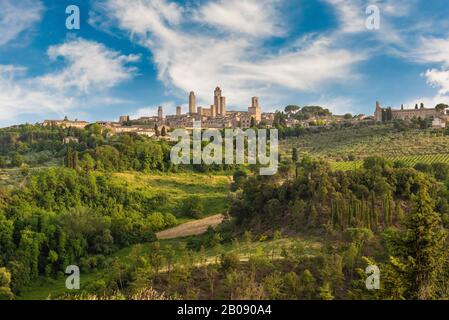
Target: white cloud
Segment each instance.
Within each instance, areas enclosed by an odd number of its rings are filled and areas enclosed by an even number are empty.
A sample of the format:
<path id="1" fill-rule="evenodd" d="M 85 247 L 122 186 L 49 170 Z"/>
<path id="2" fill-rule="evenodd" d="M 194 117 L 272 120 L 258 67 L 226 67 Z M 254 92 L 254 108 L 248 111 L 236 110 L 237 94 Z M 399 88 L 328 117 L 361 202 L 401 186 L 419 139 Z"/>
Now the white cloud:
<path id="1" fill-rule="evenodd" d="M 340 31 L 350 33 L 356 32 L 360 32 L 365 30 L 365 10 L 366 6 L 364 7 L 361 1 L 357 0 L 325 0 L 335 8 L 337 15 L 342 26 L 341 27 Z"/>
<path id="2" fill-rule="evenodd" d="M 48 53 L 51 60 L 62 57 L 67 66 L 59 70 L 42 76 L 26 78 L 26 69 L 20 66 L 6 65 L 0 65 L 0 121 L 11 120 L 15 117 L 24 114 L 42 114 L 51 113 L 62 115 L 71 109 L 80 107 L 90 101 L 90 106 L 100 102 L 114 103 L 114 99 L 108 96 L 105 90 L 135 76 L 135 68 L 127 66 L 128 64 L 137 60 L 139 56 L 131 55 L 126 56 L 111 50 L 96 42 L 79 39 L 74 39 L 57 46 L 50 47 Z"/>
<path id="3" fill-rule="evenodd" d="M 307 104 L 310 105 L 316 105 L 321 106 L 330 110 L 334 114 L 342 115 L 348 113 L 356 114 L 362 112 L 354 108 L 356 102 L 352 98 L 342 97 L 329 97 L 323 94 L 319 99 Z"/>
<path id="4" fill-rule="evenodd" d="M 60 90 L 75 88 L 85 93 L 92 89 L 96 90 L 112 87 L 121 82 L 132 78 L 136 72 L 136 68 L 127 66 L 128 63 L 138 61 L 141 57 L 134 55 L 122 55 L 115 51 L 110 50 L 100 43 L 89 41 L 82 39 L 77 39 L 55 46 L 51 46 L 48 50 L 48 55 L 53 62 L 58 58 L 63 58 L 68 65 L 63 70 L 40 77 L 39 80 L 45 87 L 51 87 Z"/>
<path id="5" fill-rule="evenodd" d="M 35 81 L 21 78 L 26 71 L 22 66 L 0 65 L 0 121 L 10 120 L 19 115 L 26 114 L 41 114 L 47 112 L 54 112 L 58 110 L 63 110 L 73 106 L 73 99 L 67 97 L 51 90 L 42 90 L 36 85 Z"/>
<path id="6" fill-rule="evenodd" d="M 129 33 L 130 37 L 149 49 L 157 67 L 159 79 L 178 95 L 183 97 L 193 89 L 197 94 L 199 104 L 206 106 L 212 103 L 213 88 L 217 85 L 221 86 L 227 96 L 229 106 L 247 107 L 250 103 L 250 96 L 260 96 L 263 103 L 277 96 L 281 90 L 319 91 L 329 82 L 355 79 L 354 68 L 357 63 L 365 58 L 362 52 L 355 53 L 338 47 L 331 38 L 327 37 L 305 39 L 301 46 L 293 47 L 288 46 L 276 51 L 264 49 L 264 42 L 278 33 L 277 22 L 281 17 L 275 16 L 277 1 L 245 1 L 240 4 L 226 1 L 217 1 L 196 7 L 180 7 L 164 0 L 153 1 L 143 0 L 130 3 L 124 0 L 108 0 L 97 7 L 97 13 L 92 15 L 98 24 L 98 13 L 102 13 L 106 20 L 113 22 L 122 30 Z M 258 12 L 264 17 L 274 17 L 264 21 L 256 16 Z M 218 28 L 203 28 L 204 24 Z M 99 28 L 104 27 L 105 23 L 100 23 Z M 171 17 L 166 12 L 172 12 Z"/>
<path id="7" fill-rule="evenodd" d="M 445 95 L 438 94 L 434 96 L 418 96 L 404 104 L 404 108 L 413 108 L 417 104 L 423 103 L 424 104 L 426 108 L 432 108 L 441 103 L 448 104 L 449 106 L 449 96 Z"/>
<path id="8" fill-rule="evenodd" d="M 0 0 L 0 46 L 5 44 L 13 40 L 23 32 L 31 27 L 41 19 L 44 9 L 41 1 L 29 0 L 14 1 L 10 0 Z"/>
<path id="9" fill-rule="evenodd" d="M 430 105 L 433 106 L 439 103 L 448 103 L 449 101 L 449 38 L 445 37 L 440 38 L 434 37 L 420 37 L 410 48 L 408 52 L 404 53 L 405 58 L 419 63 L 437 65 L 439 68 L 429 68 L 421 75 L 426 78 L 427 84 L 438 90 L 437 94 L 432 97 L 423 97 L 422 99 L 426 105 Z"/>
<path id="10" fill-rule="evenodd" d="M 175 102 L 171 101 L 166 101 L 153 106 L 147 106 L 140 108 L 133 112 L 130 116 L 131 119 L 137 119 L 141 117 L 146 117 L 153 116 L 157 115 L 157 111 L 159 106 L 163 107 L 164 114 L 174 114 L 176 106 Z M 187 112 L 187 108 L 185 106 L 183 112 Z"/>
<path id="11" fill-rule="evenodd" d="M 278 36 L 283 34 L 283 26 L 276 12 L 276 3 L 279 1 L 267 0 L 221 0 L 219 1 L 212 1 L 199 8 L 194 17 L 197 21 L 208 24 L 210 26 L 222 31 L 223 30 L 238 33 L 242 33 L 254 36 Z"/>
<path id="12" fill-rule="evenodd" d="M 439 95 L 444 95 L 449 93 L 449 70 L 444 70 L 430 69 L 426 71 L 425 76 L 427 79 L 427 83 L 432 86 L 438 88 L 439 88 Z"/>
<path id="13" fill-rule="evenodd" d="M 408 15 L 414 6 L 415 0 L 374 0 L 370 1 L 362 0 L 323 0 L 333 6 L 336 11 L 340 26 L 336 33 L 341 36 L 345 36 L 357 34 L 363 34 L 367 37 L 371 37 L 377 40 L 381 44 L 391 45 L 395 46 L 400 45 L 405 45 L 406 41 L 403 34 L 408 34 L 410 30 L 402 30 L 395 27 L 394 19 Z M 366 10 L 369 5 L 374 5 L 379 8 L 380 20 L 380 29 L 376 30 L 368 30 L 366 27 L 367 18 L 371 16 L 372 13 L 367 14 Z"/>
<path id="14" fill-rule="evenodd" d="M 409 57 L 419 62 L 424 63 L 442 63 L 445 67 L 449 67 L 449 38 L 422 37 L 421 37 L 414 49 L 409 52 Z"/>

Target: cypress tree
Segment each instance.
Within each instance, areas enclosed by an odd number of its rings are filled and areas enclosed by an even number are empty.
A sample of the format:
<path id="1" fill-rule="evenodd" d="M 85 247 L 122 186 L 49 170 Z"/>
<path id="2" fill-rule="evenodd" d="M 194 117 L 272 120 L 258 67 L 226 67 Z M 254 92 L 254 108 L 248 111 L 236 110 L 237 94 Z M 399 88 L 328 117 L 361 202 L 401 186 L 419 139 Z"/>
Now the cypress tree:
<path id="1" fill-rule="evenodd" d="M 298 154 L 298 150 L 295 146 L 292 151 L 292 160 L 294 163 L 298 162 L 299 158 Z"/>
<path id="2" fill-rule="evenodd" d="M 66 165 L 66 167 L 71 168 L 73 167 L 73 158 L 72 149 L 70 145 L 68 145 L 67 148 Z"/>
<path id="3" fill-rule="evenodd" d="M 78 151 L 75 151 L 74 153 L 73 151 L 72 167 L 73 169 L 77 169 L 78 167 L 78 159 L 79 161 Z"/>

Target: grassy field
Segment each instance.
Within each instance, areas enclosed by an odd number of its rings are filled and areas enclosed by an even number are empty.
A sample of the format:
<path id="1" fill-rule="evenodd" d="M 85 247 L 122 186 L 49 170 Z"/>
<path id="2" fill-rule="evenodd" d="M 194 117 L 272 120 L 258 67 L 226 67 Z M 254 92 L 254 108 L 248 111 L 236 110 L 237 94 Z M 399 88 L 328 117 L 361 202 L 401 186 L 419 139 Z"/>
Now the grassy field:
<path id="1" fill-rule="evenodd" d="M 369 156 L 383 156 L 389 158 L 398 158 L 411 156 L 441 154 L 449 153 L 449 136 L 445 136 L 440 132 L 429 130 L 420 130 L 416 129 L 399 132 L 390 125 L 382 125 L 355 129 L 351 128 L 326 132 L 307 134 L 297 138 L 291 138 L 281 141 L 281 150 L 290 155 L 293 146 L 297 148 L 301 154 L 308 154 L 320 158 L 335 162 L 360 160 Z"/>
<path id="2" fill-rule="evenodd" d="M 205 210 L 204 215 L 209 216 L 214 214 L 225 213 L 227 210 L 227 200 L 231 178 L 223 175 L 214 175 L 191 173 L 155 173 L 149 174 L 132 172 L 134 173 L 117 173 L 113 175 L 117 184 L 126 184 L 128 188 L 141 191 L 150 197 L 162 194 L 165 194 L 168 198 L 168 205 L 162 210 L 173 214 L 178 217 L 179 222 L 185 222 L 191 220 L 180 215 L 178 211 L 184 200 L 192 196 L 198 196 L 201 200 Z"/>

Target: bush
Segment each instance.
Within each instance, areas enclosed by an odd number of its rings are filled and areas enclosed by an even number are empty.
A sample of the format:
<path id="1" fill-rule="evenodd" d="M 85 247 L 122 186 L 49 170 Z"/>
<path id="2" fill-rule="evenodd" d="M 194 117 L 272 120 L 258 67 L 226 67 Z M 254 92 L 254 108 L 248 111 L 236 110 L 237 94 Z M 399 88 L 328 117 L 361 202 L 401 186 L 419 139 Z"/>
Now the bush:
<path id="1" fill-rule="evenodd" d="M 196 196 L 191 197 L 184 201 L 184 203 L 181 209 L 181 213 L 185 216 L 192 218 L 199 218 L 203 215 L 204 211 L 204 208 L 200 198 Z"/>
<path id="2" fill-rule="evenodd" d="M 239 256 L 235 253 L 225 253 L 221 255 L 220 260 L 220 267 L 222 271 L 227 272 L 227 271 L 236 269 L 238 266 L 240 261 Z"/>

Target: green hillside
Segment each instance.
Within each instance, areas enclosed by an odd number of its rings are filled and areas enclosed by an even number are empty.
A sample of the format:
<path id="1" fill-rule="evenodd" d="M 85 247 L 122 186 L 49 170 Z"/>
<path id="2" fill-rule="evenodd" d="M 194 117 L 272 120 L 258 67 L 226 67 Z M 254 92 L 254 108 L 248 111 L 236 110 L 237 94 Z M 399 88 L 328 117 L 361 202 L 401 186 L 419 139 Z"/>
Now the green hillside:
<path id="1" fill-rule="evenodd" d="M 445 135 L 440 131 L 412 129 L 401 131 L 397 130 L 391 125 L 376 126 L 357 128 L 351 128 L 313 133 L 304 134 L 299 137 L 291 138 L 281 141 L 281 150 L 290 153 L 292 148 L 297 147 L 300 153 L 304 153 L 330 161 L 340 162 L 338 161 L 359 160 L 371 156 L 381 156 L 389 158 L 395 158 L 408 156 L 449 153 L 449 136 Z"/>

